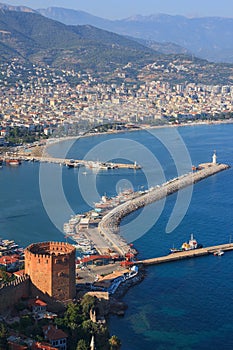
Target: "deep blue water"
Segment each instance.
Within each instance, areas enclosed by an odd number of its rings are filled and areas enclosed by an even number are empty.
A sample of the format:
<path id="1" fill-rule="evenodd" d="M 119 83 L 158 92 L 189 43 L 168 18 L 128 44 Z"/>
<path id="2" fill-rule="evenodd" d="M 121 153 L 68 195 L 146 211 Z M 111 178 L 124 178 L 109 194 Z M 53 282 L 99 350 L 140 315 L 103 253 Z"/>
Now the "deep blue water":
<path id="1" fill-rule="evenodd" d="M 68 142 L 51 146 L 50 152 L 59 156 L 66 149 L 70 158 L 109 159 L 137 162 L 144 166 L 140 171 L 125 170 L 103 171 L 97 173 L 83 169 L 69 169 L 55 165 L 45 164 L 47 173 L 41 173 L 45 178 L 42 193 L 54 211 L 49 211 L 50 219 L 40 197 L 39 179 L 40 167 L 39 163 L 25 163 L 17 168 L 3 167 L 0 171 L 0 237 L 14 239 L 24 246 L 32 242 L 47 240 L 64 240 L 64 236 L 54 225 L 53 215 L 60 216 L 55 224 L 59 227 L 71 214 L 87 210 L 102 194 L 113 195 L 121 190 L 131 187 L 137 189 L 152 187 L 189 170 L 188 154 L 192 165 L 212 160 L 213 149 L 217 151 L 218 161 L 232 165 L 233 145 L 233 125 L 214 125 L 178 128 L 178 133 L 172 129 L 160 129 L 151 134 L 145 131 L 121 134 L 114 136 L 101 136 L 82 139 L 72 145 Z M 119 336 L 122 342 L 122 350 L 155 349 L 232 349 L 233 279 L 232 280 L 233 252 L 229 252 L 220 257 L 210 256 L 151 267 L 147 269 L 145 279 L 138 285 L 129 290 L 123 300 L 129 305 L 124 318 L 111 317 L 109 322 L 111 333 Z M 171 233 L 165 231 L 177 198 L 177 194 L 168 197 L 164 202 L 153 204 L 144 211 L 133 213 L 122 221 L 122 233 L 131 240 L 139 251 L 139 258 L 152 257 L 167 254 L 170 247 L 179 245 L 193 233 L 199 242 L 206 246 L 228 242 L 233 232 L 232 220 L 233 208 L 232 168 L 196 184 L 193 188 L 191 202 L 187 203 L 188 194 L 184 193 L 178 204 L 178 212 L 185 217 Z M 61 195 L 57 180 L 61 181 L 64 194 Z M 64 196 L 67 201 L 67 205 L 59 203 Z M 183 146 L 179 134 L 185 142 Z"/>

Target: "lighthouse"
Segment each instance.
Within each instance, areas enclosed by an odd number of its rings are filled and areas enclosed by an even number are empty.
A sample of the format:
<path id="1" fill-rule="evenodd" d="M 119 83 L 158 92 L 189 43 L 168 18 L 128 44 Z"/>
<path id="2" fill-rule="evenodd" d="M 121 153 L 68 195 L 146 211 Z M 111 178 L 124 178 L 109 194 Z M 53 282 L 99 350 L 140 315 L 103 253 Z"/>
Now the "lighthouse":
<path id="1" fill-rule="evenodd" d="M 216 151 L 214 151 L 212 158 L 212 162 L 213 164 L 217 164 L 217 158 Z"/>

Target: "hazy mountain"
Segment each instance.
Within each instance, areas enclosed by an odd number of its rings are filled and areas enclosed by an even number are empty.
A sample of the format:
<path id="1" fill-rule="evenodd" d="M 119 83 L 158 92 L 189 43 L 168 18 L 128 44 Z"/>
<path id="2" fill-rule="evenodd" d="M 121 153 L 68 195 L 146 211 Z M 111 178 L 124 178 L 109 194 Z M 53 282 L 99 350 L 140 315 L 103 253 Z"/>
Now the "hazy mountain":
<path id="1" fill-rule="evenodd" d="M 84 25 L 88 24 L 96 27 L 112 31 L 121 34 L 120 26 L 117 24 L 118 29 L 115 30 L 115 26 L 117 21 L 113 21 L 105 19 L 95 16 L 91 15 L 87 12 L 55 7 L 51 7 L 46 9 L 38 9 L 37 11 L 48 18 L 56 20 L 68 25 Z M 162 43 L 151 40 L 146 40 L 136 36 L 135 37 L 129 36 L 124 31 L 124 36 L 128 37 L 132 40 L 135 40 L 140 43 L 159 52 L 167 54 L 188 53 L 188 50 L 180 46 L 170 42 L 166 42 Z"/>
<path id="2" fill-rule="evenodd" d="M 125 36 L 128 38 L 137 42 L 158 52 L 166 55 L 169 54 L 192 54 L 188 50 L 181 46 L 170 42 L 161 43 L 151 40 L 146 40 L 138 38 Z"/>
<path id="3" fill-rule="evenodd" d="M 88 13 L 60 8 L 52 7 L 47 9 L 39 10 L 43 15 L 65 23 L 74 25 L 79 24 L 90 24 L 106 30 L 112 31 L 122 35 L 130 36 L 156 42 L 163 43 L 171 42 L 186 49 L 199 57 L 218 62 L 224 61 L 227 62 L 233 62 L 233 42 L 232 38 L 233 26 L 233 19 L 229 18 L 212 17 L 194 18 L 188 18 L 181 16 L 173 16 L 162 14 L 147 16 L 136 16 L 120 20 L 112 21 L 89 15 Z"/>
<path id="4" fill-rule="evenodd" d="M 67 26 L 61 23 L 47 18 L 37 13 L 25 11 L 9 11 L 2 8 L 0 11 L 0 60 L 16 57 L 23 62 L 29 62 L 42 65 L 48 64 L 54 67 L 60 68 L 67 68 L 82 69 L 87 68 L 103 70 L 113 70 L 132 61 L 136 62 L 139 66 L 151 62 L 155 59 L 156 55 L 155 51 L 122 36 L 89 26 Z"/>
<path id="5" fill-rule="evenodd" d="M 35 13 L 38 12 L 30 8 L 23 6 L 15 6 L 2 3 L 0 3 L 0 10 L 18 11 L 21 12 L 30 12 Z"/>
<path id="6" fill-rule="evenodd" d="M 0 63 L 5 62 L 17 61 L 21 63 L 28 63 L 40 66 L 49 66 L 60 70 L 65 69 L 80 71 L 93 71 L 101 80 L 105 80 L 128 82 L 157 80 L 175 83 L 186 82 L 201 82 L 205 84 L 231 84 L 233 75 L 233 65 L 209 63 L 205 60 L 196 58 L 192 55 L 178 54 L 169 55 L 161 54 L 143 45 L 144 44 L 151 46 L 157 45 L 152 41 L 145 41 L 137 39 L 131 40 L 129 38 L 88 25 L 79 25 L 73 26 L 49 19 L 33 11 L 16 9 L 17 11 L 0 8 Z M 174 50 L 174 45 L 165 44 L 163 50 Z"/>
<path id="7" fill-rule="evenodd" d="M 95 16 L 83 11 L 79 11 L 70 9 L 55 7 L 50 7 L 46 9 L 38 9 L 37 11 L 44 16 L 45 16 L 51 19 L 56 20 L 68 25 L 85 25 L 87 24 L 101 28 L 104 26 L 108 26 L 109 22 L 112 22 L 96 16 Z"/>

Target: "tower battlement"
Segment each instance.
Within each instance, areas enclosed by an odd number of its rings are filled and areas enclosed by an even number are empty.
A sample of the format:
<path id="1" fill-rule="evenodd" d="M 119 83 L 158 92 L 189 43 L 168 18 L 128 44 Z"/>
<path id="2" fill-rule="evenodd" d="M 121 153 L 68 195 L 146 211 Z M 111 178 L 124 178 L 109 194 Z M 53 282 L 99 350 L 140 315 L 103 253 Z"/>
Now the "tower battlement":
<path id="1" fill-rule="evenodd" d="M 42 242 L 40 243 L 34 243 L 28 246 L 25 250 L 25 273 L 29 275 L 32 283 L 41 291 L 58 300 L 62 301 L 75 298 L 75 248 L 70 244 L 63 242 Z"/>

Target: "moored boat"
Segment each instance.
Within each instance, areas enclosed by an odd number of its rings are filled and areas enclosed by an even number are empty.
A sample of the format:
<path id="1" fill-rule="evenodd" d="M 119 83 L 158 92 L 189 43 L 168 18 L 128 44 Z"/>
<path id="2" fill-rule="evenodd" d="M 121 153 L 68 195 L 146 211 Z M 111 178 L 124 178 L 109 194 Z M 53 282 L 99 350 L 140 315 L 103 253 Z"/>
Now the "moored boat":
<path id="1" fill-rule="evenodd" d="M 220 249 L 220 250 L 214 252 L 213 255 L 218 256 L 222 256 L 224 253 L 224 251 Z"/>
<path id="2" fill-rule="evenodd" d="M 21 161 L 18 159 L 6 159 L 6 164 L 12 166 L 17 166 L 21 164 Z"/>
<path id="3" fill-rule="evenodd" d="M 194 249 L 198 249 L 203 247 L 201 243 L 200 245 L 194 237 L 192 233 L 190 239 L 190 240 L 182 244 L 181 248 L 174 248 L 174 247 L 170 249 L 170 253 L 175 253 L 179 252 L 192 250 Z"/>

